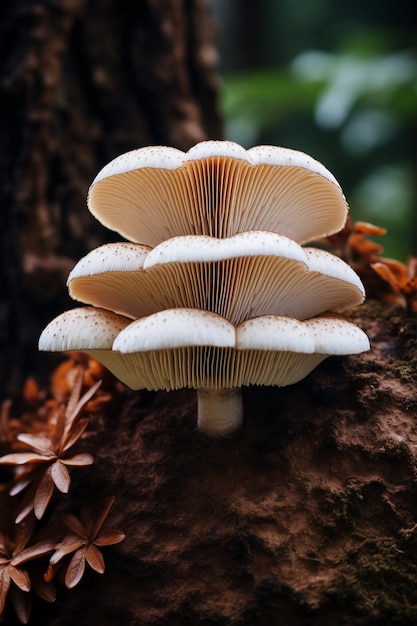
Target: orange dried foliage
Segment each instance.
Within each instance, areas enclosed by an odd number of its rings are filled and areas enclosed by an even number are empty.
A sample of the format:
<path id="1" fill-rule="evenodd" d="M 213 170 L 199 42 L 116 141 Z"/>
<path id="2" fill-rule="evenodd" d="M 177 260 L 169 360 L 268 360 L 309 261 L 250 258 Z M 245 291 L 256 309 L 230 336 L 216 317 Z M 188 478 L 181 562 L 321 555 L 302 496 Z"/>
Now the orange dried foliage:
<path id="1" fill-rule="evenodd" d="M 5 400 L 0 406 L 0 454 L 7 452 L 23 452 L 28 449 L 27 445 L 17 437 L 21 433 L 41 434 L 49 432 L 51 428 L 56 426 L 56 421 L 59 407 L 68 402 L 80 371 L 82 372 L 82 383 L 80 393 L 86 393 L 101 380 L 101 385 L 94 392 L 84 408 L 84 412 L 91 417 L 103 415 L 110 407 L 113 401 L 118 394 L 124 391 L 125 387 L 118 381 L 97 361 L 81 353 L 74 352 L 52 372 L 49 393 L 42 389 L 34 378 L 28 378 L 25 382 L 22 393 L 23 411 L 18 418 L 12 417 L 11 413 L 13 408 L 11 400 Z"/>
<path id="2" fill-rule="evenodd" d="M 386 234 L 386 229 L 380 227 L 366 222 L 358 221 L 354 223 L 348 218 L 343 229 L 337 233 L 323 239 L 323 243 L 335 249 L 335 252 L 344 260 L 353 267 L 364 264 L 372 259 L 383 250 L 382 246 L 367 238 L 371 236 L 381 236 Z"/>
<path id="3" fill-rule="evenodd" d="M 417 258 L 411 257 L 408 261 L 407 265 L 393 259 L 383 258 L 376 262 L 370 265 L 373 269 L 392 290 L 387 292 L 385 297 L 388 302 L 398 303 L 401 298 L 401 304 L 411 313 L 417 313 Z"/>
<path id="4" fill-rule="evenodd" d="M 50 601 L 55 601 L 55 593 L 52 586 L 41 580 L 38 584 L 29 574 L 26 564 L 49 554 L 54 550 L 55 545 L 53 541 L 45 540 L 37 541 L 35 535 L 35 525 L 33 520 L 27 520 L 23 523 L 14 526 L 6 533 L 0 528 L 0 622 L 4 619 L 6 612 L 9 597 L 19 620 L 23 623 L 28 623 L 31 611 L 31 597 L 30 592 L 32 588 L 36 589 L 43 599 Z"/>
<path id="5" fill-rule="evenodd" d="M 391 304 L 402 306 L 411 312 L 417 312 L 417 258 L 411 257 L 406 265 L 396 260 L 379 257 L 384 247 L 368 238 L 372 236 L 382 236 L 386 234 L 386 229 L 369 223 L 359 221 L 354 223 L 349 218 L 341 231 L 322 240 L 325 245 L 329 246 L 359 274 L 365 286 L 368 296 L 378 299 Z"/>
<path id="6" fill-rule="evenodd" d="M 67 588 L 71 589 L 79 583 L 84 573 L 87 562 L 96 573 L 104 573 L 105 569 L 104 561 L 99 547 L 117 544 L 126 537 L 121 531 L 102 528 L 114 501 L 114 496 L 107 501 L 103 510 L 95 520 L 87 509 L 82 509 L 80 518 L 70 515 L 65 515 L 64 522 L 67 528 L 67 533 L 61 542 L 56 546 L 56 550 L 50 559 L 49 566 L 44 578 L 48 583 L 54 578 L 58 570 L 62 568 L 62 577 Z"/>
<path id="7" fill-rule="evenodd" d="M 83 372 L 83 388 L 88 389 L 101 380 L 102 384 L 100 389 L 86 407 L 86 411 L 90 413 L 97 413 L 101 411 L 107 403 L 111 401 L 113 393 L 118 391 L 120 386 L 114 378 L 103 365 L 94 359 L 82 353 L 73 352 L 68 360 L 60 364 L 54 371 L 51 378 L 51 392 L 55 401 L 60 402 L 65 402 L 68 398 L 71 392 L 77 367 L 81 367 Z"/>
<path id="8" fill-rule="evenodd" d="M 104 560 L 98 547 L 115 544 L 125 538 L 122 532 L 114 530 L 101 530 L 114 499 L 109 500 L 102 513 L 96 521 L 83 509 L 80 520 L 71 514 L 55 520 L 52 513 L 46 526 L 42 523 L 38 534 L 38 523 L 48 509 L 51 514 L 53 492 L 69 493 L 70 475 L 68 468 L 87 466 L 94 461 L 88 452 L 73 452 L 72 448 L 82 437 L 91 417 L 100 414 L 120 387 L 98 362 L 76 352 L 52 373 L 51 396 L 47 396 L 34 379 L 27 379 L 22 393 L 25 411 L 18 419 L 11 417 L 12 402 L 6 399 L 0 406 L 0 455 L 0 469 L 9 468 L 4 477 L 0 477 L 0 623 L 6 617 L 8 605 L 12 605 L 19 621 L 26 624 L 30 618 L 32 589 L 45 601 L 55 601 L 55 591 L 52 580 L 55 569 L 66 569 L 64 582 L 68 588 L 74 587 L 81 579 L 87 562 L 97 572 L 104 572 Z M 50 552 L 54 552 L 49 568 L 42 561 Z M 108 391 L 102 390 L 102 377 L 106 380 Z M 76 547 L 69 546 L 76 537 Z M 26 570 L 26 563 L 30 561 L 30 567 Z M 72 552 L 70 559 L 64 558 Z"/>
<path id="9" fill-rule="evenodd" d="M 89 419 L 81 416 L 85 406 L 101 384 L 100 380 L 80 398 L 83 380 L 83 372 L 79 367 L 74 380 L 74 385 L 66 406 L 62 404 L 57 406 L 46 427 L 42 432 L 30 433 L 19 433 L 16 440 L 26 445 L 28 451 L 18 452 L 13 452 L 0 458 L 0 465 L 14 466 L 19 468 L 12 481 L 10 488 L 11 495 L 24 494 L 16 519 L 17 524 L 34 511 L 37 520 L 42 518 L 50 502 L 55 487 L 63 493 L 68 493 L 70 482 L 70 476 L 68 468 L 93 464 L 92 455 L 85 453 L 74 454 L 71 449 L 81 437 L 88 425 Z"/>

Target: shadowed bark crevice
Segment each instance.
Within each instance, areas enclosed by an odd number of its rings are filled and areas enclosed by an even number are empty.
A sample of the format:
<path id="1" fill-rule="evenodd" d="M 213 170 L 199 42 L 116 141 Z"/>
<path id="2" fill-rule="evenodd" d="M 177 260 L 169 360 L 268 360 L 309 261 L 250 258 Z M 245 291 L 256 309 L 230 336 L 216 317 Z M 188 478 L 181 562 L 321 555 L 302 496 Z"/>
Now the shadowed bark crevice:
<path id="1" fill-rule="evenodd" d="M 114 239 L 88 212 L 85 202 L 88 188 L 99 169 L 118 154 L 144 145 L 157 144 L 171 145 L 185 150 L 198 141 L 210 138 L 222 138 L 222 122 L 216 107 L 217 91 L 215 32 L 207 0 L 191 0 L 184 2 L 153 0 L 138 2 L 131 0 L 21 0 L 3 3 L 0 9 L 0 95 L 2 102 L 2 121 L 0 125 L 1 237 L 2 262 L 0 272 L 0 335 L 1 347 L 0 376 L 3 391 L 18 393 L 24 376 L 35 370 L 44 357 L 37 355 L 37 340 L 42 329 L 51 318 L 72 304 L 68 299 L 65 284 L 68 272 L 81 256 L 102 242 Z"/>

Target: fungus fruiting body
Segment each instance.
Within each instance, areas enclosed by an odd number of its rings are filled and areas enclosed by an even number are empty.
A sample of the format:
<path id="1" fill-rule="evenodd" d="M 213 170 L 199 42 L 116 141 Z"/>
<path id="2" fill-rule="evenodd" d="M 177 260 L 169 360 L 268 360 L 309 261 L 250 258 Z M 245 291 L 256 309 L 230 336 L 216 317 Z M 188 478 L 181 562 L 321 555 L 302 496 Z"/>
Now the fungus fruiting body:
<path id="1" fill-rule="evenodd" d="M 209 434 L 225 435 L 236 430 L 242 422 L 241 387 L 252 384 L 286 386 L 302 379 L 327 356 L 361 352 L 369 347 L 367 337 L 357 326 L 337 316 L 322 316 L 301 321 L 286 316 L 270 315 L 252 318 L 235 326 L 219 315 L 204 310 L 179 308 L 162 311 L 133 321 L 103 309 L 84 307 L 66 312 L 52 321 L 41 336 L 40 348 L 45 349 L 54 344 L 58 349 L 67 351 L 81 349 L 99 360 L 121 380 L 133 389 L 168 390 L 190 387 L 198 391 L 198 422 L 200 429 Z M 78 329 L 82 325 L 83 333 L 69 332 L 70 328 Z"/>
<path id="2" fill-rule="evenodd" d="M 67 311 L 51 322 L 41 335 L 39 346 L 42 350 L 62 351 L 83 350 L 96 358 L 132 389 L 170 390 L 188 386 L 198 391 L 198 428 L 211 436 L 231 435 L 241 425 L 243 413 L 241 387 L 249 384 L 286 386 L 302 379 L 327 356 L 362 352 L 370 347 L 365 333 L 339 315 L 343 311 L 364 301 L 364 291 L 361 281 L 349 265 L 325 251 L 300 244 L 339 231 L 345 221 L 348 207 L 338 182 L 324 166 L 300 152 L 264 145 L 247 151 L 232 142 L 208 141 L 197 145 L 186 153 L 167 147 L 142 148 L 116 158 L 98 174 L 89 191 L 88 207 L 99 220 L 131 241 L 102 245 L 79 261 L 68 277 L 69 295 L 88 306 Z"/>
<path id="3" fill-rule="evenodd" d="M 302 247 L 287 237 L 264 231 L 250 231 L 222 239 L 206 236 L 181 236 L 170 239 L 152 249 L 139 244 L 125 243 L 107 244 L 92 251 L 77 264 L 69 275 L 68 282 L 70 295 L 78 301 L 112 310 L 132 318 L 138 318 L 165 309 L 177 307 L 205 309 L 219 314 L 234 323 L 265 314 L 286 315 L 304 320 L 326 310 L 341 311 L 362 302 L 364 297 L 363 287 L 355 272 L 345 262 L 323 250 Z"/>
<path id="4" fill-rule="evenodd" d="M 207 141 L 198 144 L 185 153 L 172 148 L 156 146 L 137 149 L 117 157 L 100 171 L 91 185 L 88 197 L 88 208 L 104 225 L 120 233 L 128 240 L 145 244 L 153 247 L 174 236 L 196 234 L 223 237 L 252 230 L 263 230 L 280 233 L 302 243 L 336 232 L 344 225 L 347 213 L 347 206 L 342 190 L 333 175 L 320 163 L 301 152 L 274 146 L 260 146 L 245 150 L 237 144 L 229 141 Z"/>

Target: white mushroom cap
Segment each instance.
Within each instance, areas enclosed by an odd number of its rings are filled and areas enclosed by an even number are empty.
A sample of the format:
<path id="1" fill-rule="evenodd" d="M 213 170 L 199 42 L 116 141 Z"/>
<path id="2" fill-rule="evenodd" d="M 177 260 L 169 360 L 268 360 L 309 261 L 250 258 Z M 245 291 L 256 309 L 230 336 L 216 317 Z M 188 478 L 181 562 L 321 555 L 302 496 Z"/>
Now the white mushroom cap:
<path id="1" fill-rule="evenodd" d="M 284 257 L 298 261 L 305 262 L 305 254 L 301 246 L 289 238 L 272 232 L 262 231 L 247 231 L 225 238 L 219 238 L 208 236 L 179 236 L 163 242 L 149 252 L 144 262 L 144 269 L 148 269 L 156 265 L 172 263 L 199 263 L 220 261 L 249 256 L 265 256 Z"/>
<path id="2" fill-rule="evenodd" d="M 145 261 L 152 248 L 143 245 L 126 242 L 119 242 L 115 243 L 104 244 L 92 250 L 78 262 L 68 276 L 67 285 L 75 278 L 82 276 L 91 276 L 96 274 L 126 272 L 128 267 L 131 272 L 142 270 Z"/>
<path id="3" fill-rule="evenodd" d="M 132 321 L 110 311 L 91 307 L 80 307 L 72 309 L 61 314 L 50 322 L 43 331 L 39 339 L 39 349 L 45 351 L 59 352 L 64 351 L 84 351 L 93 348 L 99 350 L 110 350 L 117 335 Z"/>
<path id="4" fill-rule="evenodd" d="M 154 247 L 162 241 L 179 235 L 198 234 L 223 237 L 250 230 L 265 230 L 283 234 L 301 243 L 328 235 L 341 229 L 346 221 L 347 206 L 342 190 L 333 175 L 320 163 L 301 152 L 273 146 L 258 146 L 247 151 L 234 142 L 208 141 L 196 145 L 186 153 L 164 146 L 141 148 L 119 156 L 101 170 L 91 185 L 88 200 L 90 211 L 106 226 L 118 232 L 129 240 Z"/>
<path id="5" fill-rule="evenodd" d="M 122 352 L 126 354 L 137 352 L 145 352 L 155 350 L 161 350 L 195 346 L 235 347 L 235 330 L 233 325 L 220 316 L 204 310 L 188 309 L 179 308 L 161 311 L 149 316 L 130 323 L 116 338 L 113 345 L 113 350 Z"/>
<path id="6" fill-rule="evenodd" d="M 182 236 L 165 241 L 153 249 L 137 244 L 109 244 L 92 251 L 74 267 L 68 279 L 70 295 L 77 300 L 114 311 L 133 318 L 137 318 L 175 307 L 205 309 L 219 314 L 235 324 L 259 315 L 286 315 L 303 320 L 328 310 L 340 311 L 363 302 L 364 294 L 362 283 L 351 267 L 335 256 L 322 250 L 305 248 L 284 236 L 264 231 L 250 231 L 222 239 L 205 236 Z"/>
<path id="7" fill-rule="evenodd" d="M 370 349 L 370 345 L 368 337 L 359 327 L 343 318 L 335 318 L 330 316 L 306 320 L 305 324 L 309 331 L 314 337 L 314 348 L 315 352 L 329 355 L 341 355 L 361 353 Z"/>
<path id="8" fill-rule="evenodd" d="M 112 349 L 114 341 L 120 332 L 130 324 L 131 320 L 109 311 L 93 307 L 73 308 L 61 314 L 52 320 L 43 331 L 39 339 L 39 349 L 43 351 L 56 352 L 63 352 L 80 351 L 85 352 L 100 362 L 118 377 L 119 372 L 128 371 L 130 366 L 129 359 L 121 355 L 116 356 Z M 144 384 L 144 388 L 150 387 L 153 381 L 146 380 L 146 372 L 143 372 L 141 380 Z M 125 376 L 120 376 L 120 380 L 124 380 Z"/>
<path id="9" fill-rule="evenodd" d="M 344 319 L 325 316 L 302 322 L 282 316 L 268 316 L 251 319 L 236 327 L 216 314 L 198 310 L 178 309 L 163 311 L 133 322 L 113 313 L 89 307 L 68 311 L 52 321 L 42 333 L 39 344 L 40 350 L 82 350 L 94 355 L 106 365 L 115 375 L 132 388 L 165 389 L 190 388 L 234 388 L 252 384 L 285 386 L 300 380 L 328 355 L 362 352 L 370 348 L 368 338 L 359 328 Z"/>
<path id="10" fill-rule="evenodd" d="M 123 362 L 123 371 L 113 369 L 114 373 L 129 386 L 136 389 L 144 387 L 141 372 L 145 373 L 147 384 L 152 383 L 151 389 L 175 389 L 185 387 L 208 389 L 238 388 L 244 385 L 272 385 L 285 386 L 301 380 L 329 355 L 361 352 L 369 349 L 369 341 L 365 333 L 353 324 L 341 318 L 323 317 L 303 322 L 279 316 L 268 316 L 251 319 L 236 327 L 223 320 L 225 335 L 227 325 L 233 333 L 234 345 L 220 345 L 215 335 L 218 316 L 202 311 L 191 312 L 183 309 L 176 309 L 174 317 L 169 310 L 150 316 L 146 320 L 137 320 L 124 329 L 114 342 L 113 349 L 121 352 L 128 360 Z M 201 336 L 206 336 L 206 345 L 181 345 L 177 346 L 176 328 L 181 315 L 186 320 L 193 317 L 193 329 L 189 335 L 196 333 L 197 326 L 201 325 Z M 152 320 L 158 323 L 159 333 L 155 324 L 153 349 L 149 351 L 147 335 Z M 170 341 L 172 348 L 168 347 Z"/>
<path id="11" fill-rule="evenodd" d="M 236 327 L 218 315 L 206 311 L 187 309 L 174 309 L 160 312 L 134 322 L 110 312 L 88 307 L 66 312 L 51 322 L 42 333 L 39 343 L 40 350 L 82 350 L 99 360 L 123 382 L 133 389 L 170 390 L 184 387 L 195 388 L 198 392 L 198 427 L 209 435 L 223 436 L 236 430 L 242 422 L 242 403 L 239 388 L 244 385 L 272 385 L 285 386 L 299 381 L 312 371 L 326 357 L 335 354 L 358 353 L 369 349 L 368 337 L 359 328 L 343 319 L 326 316 L 302 322 L 282 316 L 268 316 L 251 319 Z"/>

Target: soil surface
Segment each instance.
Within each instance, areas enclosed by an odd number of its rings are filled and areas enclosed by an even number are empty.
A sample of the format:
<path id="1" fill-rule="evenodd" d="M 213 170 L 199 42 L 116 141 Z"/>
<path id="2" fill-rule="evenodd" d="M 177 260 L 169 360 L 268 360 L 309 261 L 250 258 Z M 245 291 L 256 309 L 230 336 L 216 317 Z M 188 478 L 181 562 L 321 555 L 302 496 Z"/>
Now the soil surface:
<path id="1" fill-rule="evenodd" d="M 95 456 L 95 464 L 86 471 L 73 473 L 72 498 L 99 505 L 108 494 L 117 496 L 107 524 L 124 531 L 127 538 L 119 545 L 103 549 L 107 571 L 101 576 L 91 571 L 74 591 L 59 590 L 56 604 L 41 607 L 44 626 L 90 625 L 159 626 L 316 626 L 408 625 L 417 624 L 417 381 L 416 320 L 401 310 L 370 302 L 350 315 L 367 332 L 373 348 L 366 354 L 325 360 L 306 380 L 287 388 L 250 388 L 244 390 L 245 424 L 238 436 L 220 441 L 207 439 L 196 431 L 196 395 L 191 389 L 168 393 L 126 392 L 114 416 L 92 423 L 81 445 Z"/>

